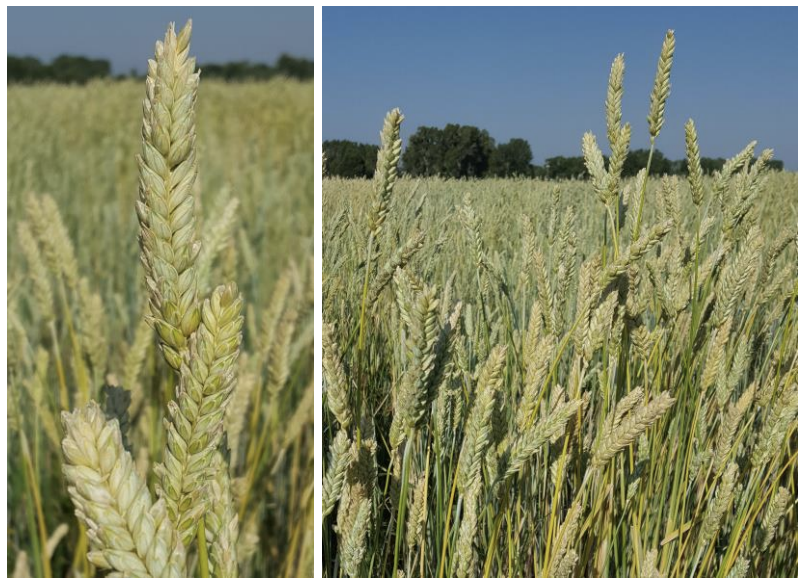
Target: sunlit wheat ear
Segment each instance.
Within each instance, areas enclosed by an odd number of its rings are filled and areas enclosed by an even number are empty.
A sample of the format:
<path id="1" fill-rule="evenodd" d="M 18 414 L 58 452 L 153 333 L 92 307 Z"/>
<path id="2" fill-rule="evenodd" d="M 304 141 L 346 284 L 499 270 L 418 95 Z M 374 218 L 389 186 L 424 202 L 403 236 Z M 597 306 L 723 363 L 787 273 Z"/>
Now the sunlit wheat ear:
<path id="1" fill-rule="evenodd" d="M 650 101 L 650 110 L 647 119 L 649 126 L 649 132 L 652 142 L 658 136 L 664 122 L 665 116 L 665 105 L 670 92 L 670 75 L 672 64 L 675 45 L 674 30 L 668 30 L 663 43 L 657 67 L 656 75 Z"/>
<path id="2" fill-rule="evenodd" d="M 576 500 L 570 508 L 564 521 L 561 525 L 558 532 L 558 538 L 547 573 L 547 577 L 566 577 L 568 564 L 572 569 L 577 561 L 577 556 L 571 548 L 576 538 L 580 524 L 582 508 L 581 502 Z"/>
<path id="3" fill-rule="evenodd" d="M 732 453 L 735 435 L 743 417 L 753 402 L 756 385 L 755 382 L 744 392 L 736 403 L 732 403 L 723 415 L 716 445 L 714 464 L 716 473 L 723 470 Z"/>
<path id="4" fill-rule="evenodd" d="M 602 436 L 593 454 L 591 463 L 593 468 L 601 468 L 619 452 L 630 445 L 651 425 L 659 419 L 671 408 L 675 401 L 668 393 L 664 392 L 646 405 L 640 405 L 632 410 L 627 416 L 623 417 L 618 425 L 610 430 L 601 430 Z"/>
<path id="5" fill-rule="evenodd" d="M 348 428 L 352 420 L 352 415 L 349 403 L 349 388 L 341 359 L 339 347 L 334 338 L 335 334 L 333 326 L 325 323 L 322 332 L 322 341 L 323 351 L 322 368 L 326 385 L 327 406 L 339 423 L 342 429 Z"/>
<path id="6" fill-rule="evenodd" d="M 39 198 L 33 194 L 29 194 L 26 202 L 27 216 L 42 247 L 47 264 L 53 274 L 64 276 L 66 286 L 71 290 L 76 288 L 79 276 L 78 265 L 72 241 L 58 206 L 52 196 L 46 194 Z"/>
<path id="7" fill-rule="evenodd" d="M 330 445 L 330 460 L 323 480 L 322 495 L 322 514 L 325 518 L 333 511 L 342 493 L 347 471 L 351 463 L 350 441 L 346 432 L 341 428 Z"/>
<path id="8" fill-rule="evenodd" d="M 195 102 L 199 76 L 195 71 L 195 59 L 188 56 L 191 26 L 190 21 L 177 36 L 171 24 L 163 41 L 156 44 L 155 59 L 149 62 L 146 84 L 146 97 L 143 103 L 142 148 L 139 163 L 139 196 L 136 208 L 140 224 L 140 243 L 152 313 L 149 319 L 160 337 L 166 360 L 175 369 L 180 369 L 188 338 L 196 329 L 200 320 L 195 269 L 195 264 L 200 248 L 195 229 L 193 186 L 197 172 L 195 146 Z"/>
<path id="9" fill-rule="evenodd" d="M 792 494 L 785 487 L 780 487 L 774 495 L 768 505 L 761 522 L 762 538 L 761 551 L 766 551 L 773 540 L 780 520 L 784 515 Z"/>
<path id="10" fill-rule="evenodd" d="M 411 549 L 423 543 L 424 533 L 424 529 L 427 517 L 427 504 L 426 500 L 427 494 L 427 478 L 424 474 L 420 474 L 414 481 L 409 496 L 410 501 L 409 506 L 406 533 L 406 540 L 408 548 Z"/>
<path id="11" fill-rule="evenodd" d="M 374 180 L 374 202 L 369 217 L 368 224 L 370 233 L 376 238 L 381 230 L 386 218 L 391 195 L 398 176 L 398 165 L 401 154 L 402 145 L 400 135 L 401 122 L 405 119 L 399 109 L 394 109 L 386 115 L 382 131 L 380 135 L 381 145 L 378 155 Z"/>
<path id="12" fill-rule="evenodd" d="M 147 486 L 135 469 L 131 456 L 124 448 L 117 420 L 107 421 L 100 407 L 93 402 L 83 409 L 61 414 L 65 435 L 62 445 L 64 456 L 64 473 L 69 486 L 68 490 L 80 520 L 85 523 L 90 543 L 89 561 L 99 568 L 112 571 L 115 575 L 131 577 L 182 577 L 186 575 L 184 548 L 167 513 L 165 501 L 160 498 L 154 505 Z"/>
<path id="13" fill-rule="evenodd" d="M 398 304 L 401 318 L 405 326 L 407 363 L 405 372 L 400 382 L 400 387 L 395 406 L 395 415 L 406 434 L 417 428 L 428 409 L 432 395 L 430 386 L 432 373 L 436 363 L 436 344 L 438 340 L 439 330 L 437 321 L 439 299 L 435 289 L 426 285 L 420 292 L 406 286 L 407 280 L 400 268 L 396 275 Z"/>
<path id="14" fill-rule="evenodd" d="M 498 390 L 502 383 L 502 373 L 505 362 L 506 346 L 496 346 L 491 352 L 483 366 L 476 387 L 474 403 L 465 425 L 464 438 L 459 458 L 458 487 L 461 492 L 465 493 L 471 485 L 476 484 L 480 479 L 481 465 L 491 438 L 492 428 L 492 417 Z"/>
<path id="15" fill-rule="evenodd" d="M 731 504 L 738 472 L 739 468 L 736 463 L 732 462 L 728 464 L 713 497 L 709 502 L 702 522 L 700 536 L 700 544 L 705 544 L 716 537 L 721 528 L 720 522 L 723 515 L 724 515 Z"/>
<path id="16" fill-rule="evenodd" d="M 700 156 L 697 133 L 694 122 L 691 118 L 685 125 L 685 133 L 686 151 L 688 174 L 688 180 L 693 201 L 696 206 L 700 206 L 704 198 L 704 190 L 703 173 L 700 161 Z"/>
<path id="17" fill-rule="evenodd" d="M 214 455 L 222 439 L 225 410 L 236 382 L 236 365 L 242 336 L 241 332 L 243 321 L 241 314 L 242 300 L 236 285 L 219 286 L 204 303 L 201 312 L 201 322 L 184 354 L 176 399 L 168 404 L 169 418 L 166 422 L 167 440 L 163 463 L 155 470 L 160 480 L 158 491 L 166 500 L 171 518 L 176 524 L 185 545 L 191 542 L 196 531 L 196 522 L 206 509 L 205 481 L 211 468 Z"/>
<path id="18" fill-rule="evenodd" d="M 617 55 L 612 63 L 607 90 L 607 95 L 605 104 L 607 128 L 607 136 L 611 147 L 617 142 L 622 118 L 623 81 L 625 70 L 625 65 L 624 56 L 622 53 Z"/>
<path id="19" fill-rule="evenodd" d="M 17 237 L 28 267 L 28 272 L 33 284 L 34 299 L 36 303 L 36 309 L 39 313 L 43 321 L 50 321 L 54 316 L 54 304 L 51 280 L 41 254 L 40 248 L 32 232 L 31 227 L 27 222 L 20 222 L 17 227 Z"/>
<path id="20" fill-rule="evenodd" d="M 416 229 L 404 244 L 399 247 L 389 259 L 378 274 L 374 277 L 369 294 L 369 305 L 374 306 L 377 302 L 383 290 L 390 284 L 397 269 L 404 269 L 408 265 L 412 258 L 422 247 L 424 243 L 424 233 Z"/>
<path id="21" fill-rule="evenodd" d="M 237 553 L 237 546 L 239 529 L 238 524 L 238 517 L 234 506 L 228 467 L 221 453 L 217 452 L 213 455 L 208 487 L 210 504 L 205 517 L 206 540 L 209 544 L 211 565 L 210 570 L 213 577 L 224 578 L 238 578 Z"/>
<path id="22" fill-rule="evenodd" d="M 464 496 L 463 515 L 461 520 L 456 550 L 456 560 L 454 564 L 456 577 L 460 578 L 475 577 L 475 568 L 477 561 L 477 554 L 475 546 L 475 540 L 478 528 L 479 484 L 476 483 L 470 487 Z"/>
<path id="23" fill-rule="evenodd" d="M 577 412 L 582 404 L 581 400 L 573 400 L 568 402 L 564 402 L 556 406 L 546 418 L 525 429 L 524 434 L 516 438 L 511 437 L 512 445 L 508 468 L 505 473 L 505 479 L 520 472 L 527 461 L 536 454 L 541 447 L 547 444 L 553 439 L 557 439 L 564 431 L 565 426 L 572 415 Z"/>

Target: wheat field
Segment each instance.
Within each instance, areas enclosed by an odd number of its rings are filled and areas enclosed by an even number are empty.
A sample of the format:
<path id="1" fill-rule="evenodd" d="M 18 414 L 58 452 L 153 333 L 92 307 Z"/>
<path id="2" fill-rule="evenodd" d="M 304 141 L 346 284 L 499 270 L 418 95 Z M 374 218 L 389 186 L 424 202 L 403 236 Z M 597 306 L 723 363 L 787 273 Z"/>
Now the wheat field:
<path id="1" fill-rule="evenodd" d="M 400 179 L 399 175 L 401 111 L 391 110 L 385 120 L 374 181 L 324 178 L 323 191 L 323 504 L 322 564 L 325 576 L 672 577 L 797 577 L 797 174 L 766 170 L 772 151 L 755 152 L 755 145 L 734 145 L 735 155 L 712 178 L 701 174 L 695 123 L 685 125 L 689 177 L 620 177 L 632 132 L 621 116 L 624 60 L 615 57 L 603 102 L 611 157 L 605 161 L 596 136 L 578 137 L 591 180 L 585 181 Z M 672 30 L 663 42 L 648 114 L 650 146 L 660 143 L 674 48 Z"/>
<path id="2" fill-rule="evenodd" d="M 188 48 L 190 27 L 158 43 L 146 81 L 95 82 L 82 86 L 11 86 L 8 90 L 8 246 L 7 325 L 8 503 L 8 576 L 68 577 L 113 575 L 254 577 L 313 576 L 313 191 L 313 83 L 279 79 L 263 83 L 198 82 Z"/>

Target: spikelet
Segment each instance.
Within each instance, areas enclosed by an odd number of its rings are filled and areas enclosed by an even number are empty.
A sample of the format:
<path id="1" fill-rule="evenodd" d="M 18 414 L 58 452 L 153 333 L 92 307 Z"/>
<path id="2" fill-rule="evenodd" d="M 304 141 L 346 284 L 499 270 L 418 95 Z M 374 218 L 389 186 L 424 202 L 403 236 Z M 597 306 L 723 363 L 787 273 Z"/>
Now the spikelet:
<path id="1" fill-rule="evenodd" d="M 185 550 L 167 513 L 165 502 L 162 498 L 153 504 L 146 484 L 136 471 L 130 454 L 124 449 L 117 420 L 107 422 L 98 404 L 91 402 L 83 409 L 61 414 L 65 437 L 62 444 L 65 460 L 64 473 L 69 485 L 68 489 L 78 517 L 86 526 L 90 544 L 89 561 L 99 568 L 113 571 L 115 575 L 133 577 L 184 577 L 186 570 Z"/>
<path id="2" fill-rule="evenodd" d="M 217 288 L 201 308 L 201 322 L 182 361 L 180 382 L 176 400 L 168 404 L 170 419 L 166 421 L 167 441 L 163 463 L 155 469 L 160 480 L 159 492 L 166 500 L 169 512 L 186 546 L 192 541 L 196 529 L 195 523 L 206 507 L 203 496 L 204 484 L 209 472 L 214 454 L 223 436 L 223 419 L 231 393 L 236 383 L 236 364 L 239 352 L 243 319 L 241 315 L 242 300 L 236 286 L 231 284 Z"/>
<path id="3" fill-rule="evenodd" d="M 658 135 L 664 122 L 665 114 L 665 105 L 670 92 L 670 75 L 672 64 L 675 45 L 674 30 L 668 30 L 663 43 L 657 67 L 656 75 L 650 101 L 650 110 L 647 119 L 649 126 L 649 132 L 652 142 Z"/>
<path id="4" fill-rule="evenodd" d="M 149 61 L 146 83 L 146 97 L 143 103 L 142 150 L 139 158 L 139 197 L 136 208 L 140 224 L 140 243 L 152 313 L 148 318 L 160 337 L 166 361 L 175 369 L 179 371 L 189 337 L 196 329 L 200 320 L 200 308 L 198 304 L 195 263 L 200 247 L 195 228 L 193 186 L 197 172 L 195 156 L 195 101 L 199 78 L 195 70 L 195 60 L 188 56 L 191 26 L 190 21 L 177 36 L 171 23 L 163 42 L 156 43 L 155 59 Z"/>

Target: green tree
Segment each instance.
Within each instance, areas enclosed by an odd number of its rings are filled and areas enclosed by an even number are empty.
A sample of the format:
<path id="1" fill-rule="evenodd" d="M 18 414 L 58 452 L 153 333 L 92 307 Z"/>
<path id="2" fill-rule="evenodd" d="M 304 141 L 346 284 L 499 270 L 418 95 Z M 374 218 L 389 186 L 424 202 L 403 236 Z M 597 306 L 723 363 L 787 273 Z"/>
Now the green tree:
<path id="1" fill-rule="evenodd" d="M 403 156 L 404 171 L 413 176 L 437 176 L 455 178 L 473 178 L 484 177 L 488 171 L 491 154 L 494 148 L 494 142 L 487 131 L 471 126 L 448 124 L 442 129 L 430 127 L 421 127 L 411 136 L 406 150 Z"/>
<path id="2" fill-rule="evenodd" d="M 432 176 L 439 175 L 443 172 L 444 148 L 443 130 L 433 127 L 427 127 L 421 126 L 409 139 L 408 144 L 402 156 L 402 161 L 405 172 L 413 176 Z"/>
<path id="3" fill-rule="evenodd" d="M 638 149 L 629 152 L 623 167 L 623 176 L 627 177 L 637 175 L 640 170 L 646 167 L 649 155 L 648 149 Z M 669 174 L 671 171 L 671 163 L 660 150 L 656 149 L 653 154 L 650 170 L 650 175 L 658 175 Z"/>
<path id="4" fill-rule="evenodd" d="M 323 142 L 323 149 L 327 159 L 327 171 L 329 175 L 347 178 L 372 178 L 375 169 L 378 149 L 377 145 L 364 144 L 346 140 L 331 140 Z"/>
<path id="5" fill-rule="evenodd" d="M 533 171 L 531 161 L 533 157 L 530 145 L 525 139 L 517 138 L 513 138 L 509 142 L 500 144 L 496 146 L 491 155 L 489 165 L 489 174 L 498 177 L 527 176 L 533 176 Z"/>
<path id="6" fill-rule="evenodd" d="M 574 157 L 557 156 L 546 159 L 544 167 L 546 179 L 563 179 L 586 178 L 587 172 L 583 157 L 578 156 Z"/>

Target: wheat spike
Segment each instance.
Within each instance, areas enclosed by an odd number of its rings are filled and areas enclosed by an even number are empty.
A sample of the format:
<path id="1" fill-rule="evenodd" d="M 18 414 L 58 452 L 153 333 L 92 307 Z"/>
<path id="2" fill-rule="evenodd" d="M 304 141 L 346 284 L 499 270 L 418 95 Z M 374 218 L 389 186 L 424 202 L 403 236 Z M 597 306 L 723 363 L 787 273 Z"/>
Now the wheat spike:
<path id="1" fill-rule="evenodd" d="M 736 463 L 730 462 L 713 497 L 709 502 L 702 523 L 700 537 L 701 544 L 706 544 L 718 535 L 720 528 L 720 520 L 730 505 L 734 490 L 737 475 L 739 469 Z"/>
<path id="2" fill-rule="evenodd" d="M 225 409 L 236 382 L 236 365 L 240 344 L 243 319 L 241 315 L 242 300 L 235 284 L 217 288 L 201 309 L 201 322 L 187 349 L 181 367 L 181 375 L 176 400 L 169 403 L 170 419 L 166 421 L 167 441 L 163 463 L 156 469 L 160 480 L 160 493 L 166 500 L 171 518 L 176 524 L 185 545 L 190 543 L 196 531 L 195 522 L 205 510 L 204 487 L 211 466 L 214 453 L 222 438 Z"/>
<path id="3" fill-rule="evenodd" d="M 238 526 L 238 517 L 234 506 L 227 464 L 219 451 L 213 455 L 209 483 L 209 499 L 211 504 L 207 510 L 205 517 L 206 540 L 210 545 L 210 571 L 213 577 L 222 578 L 238 578 L 237 556 Z"/>
<path id="4" fill-rule="evenodd" d="M 386 115 L 380 136 L 381 146 L 378 154 L 374 179 L 374 201 L 368 222 L 369 232 L 376 238 L 379 234 L 385 221 L 392 192 L 398 176 L 398 166 L 402 145 L 400 135 L 400 128 L 404 117 L 398 109 L 393 109 Z"/>
<path id="5" fill-rule="evenodd" d="M 620 451 L 630 445 L 653 423 L 664 415 L 676 401 L 665 391 L 646 405 L 642 405 L 632 410 L 630 414 L 622 419 L 619 425 L 611 430 L 604 430 L 603 435 L 593 454 L 592 463 L 593 468 L 601 468 Z"/>
<path id="6" fill-rule="evenodd" d="M 334 327 L 330 324 L 324 324 L 322 332 L 322 341 L 323 353 L 322 368 L 326 385 L 327 406 L 338 421 L 342 429 L 348 428 L 352 420 L 352 415 L 349 403 L 349 387 L 341 361 L 339 347 L 334 338 Z"/>
<path id="7" fill-rule="evenodd" d="M 91 549 L 88 558 L 97 567 L 113 571 L 116 575 L 134 577 L 185 577 L 185 550 L 168 516 L 165 502 L 162 498 L 153 504 L 146 484 L 136 471 L 131 456 L 123 446 L 119 425 L 115 419 L 107 422 L 100 407 L 92 401 L 83 409 L 61 414 L 66 438 L 62 442 L 65 461 L 64 473 L 69 485 L 68 491 L 76 508 L 76 514 L 87 526 Z"/>
<path id="8" fill-rule="evenodd" d="M 324 518 L 332 512 L 341 496 L 347 471 L 351 462 L 351 455 L 350 451 L 351 443 L 345 431 L 341 429 L 334 438 L 330 447 L 330 456 L 329 465 L 323 480 L 322 495 L 322 514 Z"/>
<path id="9" fill-rule="evenodd" d="M 190 21 L 177 36 L 171 23 L 163 42 L 156 43 L 155 58 L 149 62 L 146 84 L 146 97 L 143 103 L 142 150 L 139 158 L 139 197 L 136 208 L 140 224 L 140 243 L 151 307 L 150 321 L 160 337 L 166 360 L 175 369 L 179 371 L 189 336 L 196 330 L 200 320 L 195 264 L 200 248 L 195 229 L 193 186 L 197 172 L 195 146 L 195 102 L 199 76 L 195 71 L 195 59 L 188 57 L 191 25 Z"/>
<path id="10" fill-rule="evenodd" d="M 480 467 L 485 455 L 485 451 L 491 439 L 491 419 L 495 404 L 498 389 L 502 383 L 502 372 L 504 364 L 506 350 L 505 346 L 497 346 L 491 352 L 484 365 L 477 383 L 474 403 L 466 424 L 464 439 L 459 456 L 459 467 L 458 488 L 463 493 L 480 480 Z"/>
<path id="11" fill-rule="evenodd" d="M 665 116 L 665 105 L 670 92 L 670 84 L 669 80 L 671 70 L 675 45 L 674 30 L 668 30 L 665 37 L 659 59 L 653 89 L 651 94 L 650 109 L 647 119 L 649 126 L 649 132 L 652 142 L 657 137 L 663 125 Z"/>
<path id="12" fill-rule="evenodd" d="M 685 125 L 685 136 L 688 176 L 688 180 L 693 201 L 696 206 L 700 207 L 704 198 L 704 192 L 703 173 L 700 161 L 700 156 L 697 133 L 693 120 L 689 119 Z"/>
<path id="13" fill-rule="evenodd" d="M 771 500 L 761 521 L 762 537 L 762 544 L 760 548 L 761 551 L 766 551 L 775 536 L 780 519 L 784 516 L 786 509 L 791 497 L 791 493 L 783 487 L 780 487 Z"/>

